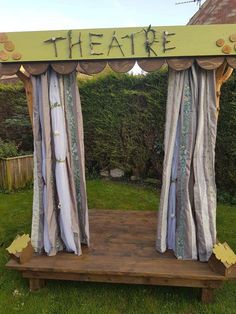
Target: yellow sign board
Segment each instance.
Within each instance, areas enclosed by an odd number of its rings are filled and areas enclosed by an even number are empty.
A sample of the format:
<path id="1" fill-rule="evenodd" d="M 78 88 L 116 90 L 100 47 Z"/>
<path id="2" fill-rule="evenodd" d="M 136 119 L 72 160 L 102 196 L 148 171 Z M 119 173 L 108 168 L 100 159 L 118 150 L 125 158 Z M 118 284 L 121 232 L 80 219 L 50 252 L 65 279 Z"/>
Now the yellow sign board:
<path id="1" fill-rule="evenodd" d="M 224 24 L 226 25 L 176 26 L 165 26 L 157 27 L 153 26 L 129 28 L 95 29 L 65 30 L 25 32 L 0 33 L 0 62 L 17 62 L 46 61 L 87 60 L 152 58 L 198 56 L 211 56 L 236 55 L 236 24 Z"/>

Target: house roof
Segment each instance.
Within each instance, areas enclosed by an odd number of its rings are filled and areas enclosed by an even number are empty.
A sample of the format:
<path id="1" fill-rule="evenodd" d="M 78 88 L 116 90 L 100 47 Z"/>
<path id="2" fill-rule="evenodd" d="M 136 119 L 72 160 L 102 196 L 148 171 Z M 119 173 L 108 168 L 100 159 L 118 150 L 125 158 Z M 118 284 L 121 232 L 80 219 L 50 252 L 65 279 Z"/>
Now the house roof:
<path id="1" fill-rule="evenodd" d="M 236 23 L 236 0 L 207 0 L 201 7 L 198 11 L 190 20 L 188 24 L 190 25 L 199 24 L 232 24 Z"/>

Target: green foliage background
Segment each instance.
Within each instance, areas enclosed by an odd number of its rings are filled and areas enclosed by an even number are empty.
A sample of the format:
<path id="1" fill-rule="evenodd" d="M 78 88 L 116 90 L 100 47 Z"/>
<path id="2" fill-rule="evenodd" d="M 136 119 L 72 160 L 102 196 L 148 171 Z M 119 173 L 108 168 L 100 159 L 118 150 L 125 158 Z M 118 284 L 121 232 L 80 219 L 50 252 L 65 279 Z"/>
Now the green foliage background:
<path id="1" fill-rule="evenodd" d="M 118 167 L 124 170 L 127 176 L 131 175 L 155 178 L 161 181 L 162 172 L 163 148 L 166 97 L 167 91 L 168 72 L 164 70 L 145 75 L 135 76 L 124 74 L 107 73 L 88 80 L 79 80 L 79 86 L 82 104 L 84 123 L 86 159 L 86 166 L 89 174 L 97 173 L 102 169 L 109 169 Z M 221 109 L 219 119 L 216 153 L 216 176 L 219 193 L 221 200 L 236 202 L 236 76 L 235 73 L 222 88 L 221 101 Z M 32 151 L 32 135 L 23 86 L 21 84 L 13 85 L 0 85 L 0 139 L 14 141 L 21 150 Z"/>
<path id="2" fill-rule="evenodd" d="M 221 193 L 222 200 L 231 200 L 236 205 L 236 74 L 234 70 L 234 75 L 230 78 L 226 84 L 224 84 L 221 93 L 221 97 L 220 112 L 219 117 L 217 138 L 216 149 L 216 176 L 217 184 L 218 188 Z"/>
<path id="3" fill-rule="evenodd" d="M 7 141 L 11 149 L 12 155 L 17 155 L 17 153 L 14 154 L 14 142 L 15 144 L 15 149 L 19 151 L 32 152 L 33 148 L 33 142 L 32 131 L 28 111 L 24 88 L 21 83 L 13 84 L 0 84 L 0 138 L 3 142 Z M 2 143 L 2 150 L 6 150 Z"/>
<path id="4" fill-rule="evenodd" d="M 167 75 L 166 71 L 142 76 L 138 76 L 111 74 L 80 83 L 80 91 L 83 110 L 85 136 L 86 158 L 89 172 L 100 169 L 108 169 L 116 167 L 123 169 L 125 173 L 143 177 L 148 176 L 160 178 L 162 171 L 164 125 L 165 115 L 165 107 Z"/>

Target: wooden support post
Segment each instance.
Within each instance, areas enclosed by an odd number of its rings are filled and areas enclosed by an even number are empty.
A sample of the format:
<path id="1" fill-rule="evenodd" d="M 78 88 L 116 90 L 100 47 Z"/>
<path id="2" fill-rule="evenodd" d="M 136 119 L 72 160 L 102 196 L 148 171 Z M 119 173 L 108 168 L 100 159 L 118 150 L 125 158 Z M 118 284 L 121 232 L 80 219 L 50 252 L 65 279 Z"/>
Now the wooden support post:
<path id="1" fill-rule="evenodd" d="M 34 278 L 30 278 L 29 281 L 30 290 L 31 292 L 39 290 L 45 286 L 45 281 L 44 279 Z"/>
<path id="2" fill-rule="evenodd" d="M 214 289 L 212 288 L 202 288 L 201 291 L 201 301 L 206 304 L 212 303 L 214 300 Z"/>
<path id="3" fill-rule="evenodd" d="M 220 102 L 221 88 L 224 83 L 228 80 L 233 72 L 233 68 L 229 67 L 227 63 L 228 62 L 224 62 L 216 71 L 216 88 L 217 106 L 217 117 L 218 117 L 220 109 Z"/>
<path id="4" fill-rule="evenodd" d="M 17 73 L 17 75 L 22 81 L 23 82 L 26 94 L 28 109 L 31 122 L 32 128 L 33 126 L 33 90 L 31 81 L 28 75 L 19 70 Z"/>

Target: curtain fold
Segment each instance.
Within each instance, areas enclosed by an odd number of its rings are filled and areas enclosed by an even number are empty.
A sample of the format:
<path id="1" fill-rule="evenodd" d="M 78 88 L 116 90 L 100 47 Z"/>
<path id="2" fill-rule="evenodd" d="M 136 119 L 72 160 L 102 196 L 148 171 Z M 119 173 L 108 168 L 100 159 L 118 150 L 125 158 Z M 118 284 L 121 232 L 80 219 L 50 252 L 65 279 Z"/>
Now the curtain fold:
<path id="1" fill-rule="evenodd" d="M 82 119 L 81 106 L 79 97 L 68 97 L 73 94 L 78 95 L 75 73 L 67 75 L 58 75 L 54 70 L 48 70 L 46 73 L 39 76 L 32 76 L 32 80 L 34 100 L 34 158 L 35 162 L 34 173 L 34 194 L 31 239 L 36 252 L 40 253 L 44 250 L 49 255 L 54 255 L 60 250 L 65 249 L 69 252 L 73 252 L 79 255 L 82 253 L 81 248 L 81 242 L 89 245 L 88 211 L 85 183 L 85 174 L 83 150 L 81 152 L 81 147 L 83 147 L 83 136 L 79 136 L 79 132 L 83 135 L 81 128 L 83 128 Z M 80 110 L 81 116 L 74 115 L 71 119 L 67 117 Z M 78 164 L 83 165 L 78 169 Z M 73 125 L 69 122 L 73 119 Z"/>
<path id="2" fill-rule="evenodd" d="M 190 69 L 178 72 L 170 69 L 169 76 L 168 97 L 167 102 L 165 136 L 165 154 L 163 168 L 163 181 L 158 219 L 156 249 L 163 253 L 168 249 L 173 249 L 178 259 L 199 259 L 206 262 L 211 255 L 213 246 L 216 240 L 216 192 L 214 164 L 215 160 L 215 148 L 217 121 L 215 78 L 215 72 L 201 69 L 197 65 L 193 65 Z"/>
<path id="3" fill-rule="evenodd" d="M 81 242 L 85 244 L 89 245 L 89 228 L 86 191 L 85 176 L 84 142 L 83 123 L 79 91 L 77 87 L 76 76 L 70 75 L 63 78 L 63 79 L 66 92 L 65 97 L 65 106 L 67 125 L 67 131 L 70 144 L 69 146 L 70 154 L 69 152 L 70 160 L 71 170 L 71 175 L 74 179 L 74 185 L 71 186 L 74 188 L 73 194 L 77 197 L 74 198 L 75 205 L 78 209 L 78 215 L 80 230 L 80 234 Z M 72 105 L 75 103 L 77 106 Z"/>

